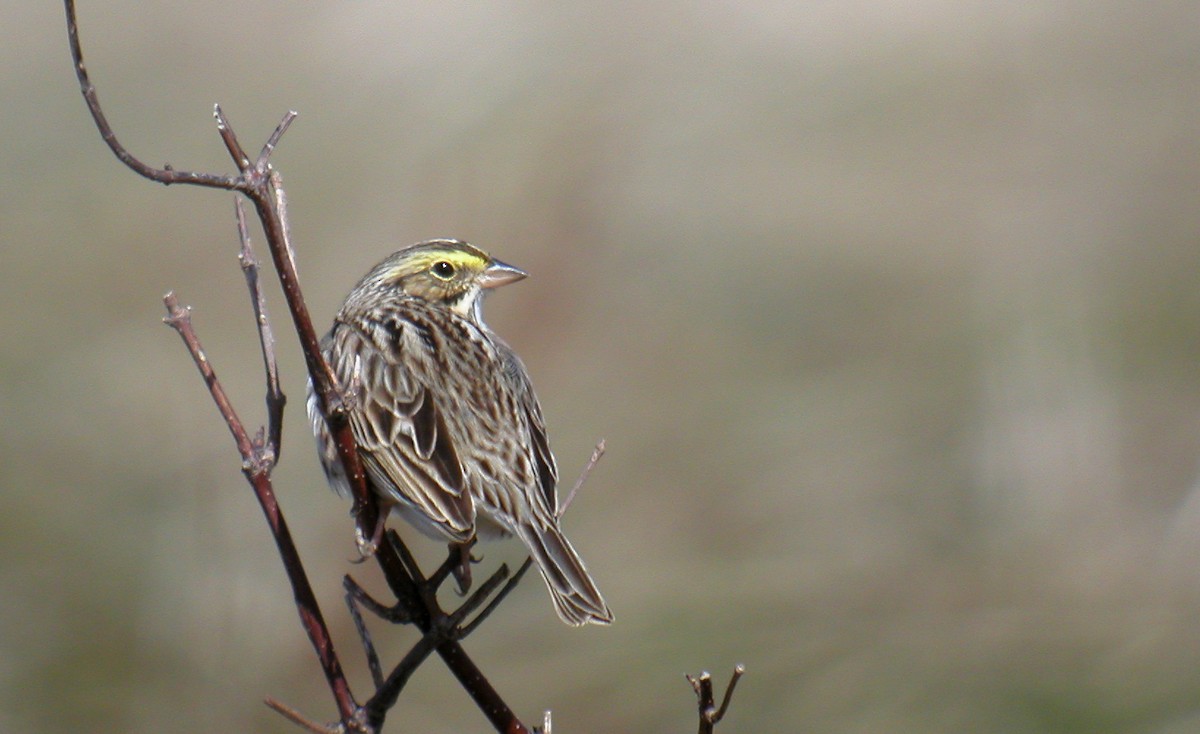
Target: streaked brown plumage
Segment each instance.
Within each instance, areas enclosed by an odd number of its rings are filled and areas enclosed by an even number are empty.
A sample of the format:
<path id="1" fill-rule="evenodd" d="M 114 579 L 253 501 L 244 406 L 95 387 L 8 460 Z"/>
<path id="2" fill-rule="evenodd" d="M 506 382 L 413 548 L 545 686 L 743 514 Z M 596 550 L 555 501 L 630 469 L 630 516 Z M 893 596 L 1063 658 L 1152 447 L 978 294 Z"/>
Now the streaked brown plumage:
<path id="1" fill-rule="evenodd" d="M 481 308 L 485 291 L 525 278 L 526 274 L 459 240 L 430 240 L 398 251 L 373 268 L 350 293 L 321 345 L 343 388 L 357 387 L 349 420 L 371 487 L 383 501 L 428 535 L 458 542 L 514 534 L 524 542 L 541 571 L 561 620 L 569 624 L 610 623 L 613 617 L 582 562 L 559 528 L 557 513 L 557 469 L 548 442 L 542 412 L 520 358 L 483 323 Z M 342 496 L 350 496 L 348 483 L 309 385 L 308 408 L 321 459 L 332 487 Z"/>

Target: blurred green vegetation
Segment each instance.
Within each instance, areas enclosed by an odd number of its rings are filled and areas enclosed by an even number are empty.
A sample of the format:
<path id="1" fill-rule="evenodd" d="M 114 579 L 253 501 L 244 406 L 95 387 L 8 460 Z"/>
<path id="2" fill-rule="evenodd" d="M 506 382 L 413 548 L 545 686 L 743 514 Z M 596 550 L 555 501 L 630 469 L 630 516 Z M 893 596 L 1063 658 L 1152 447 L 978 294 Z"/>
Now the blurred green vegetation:
<path id="1" fill-rule="evenodd" d="M 842 3 L 468 4 L 214 2 L 188 5 L 116 1 L 80 4 L 84 52 L 115 130 L 137 156 L 185 169 L 229 170 L 209 114 L 218 101 L 252 150 L 288 108 L 302 113 L 273 160 L 285 176 L 305 293 L 323 323 L 360 273 L 395 247 L 432 236 L 463 236 L 534 274 L 489 302 L 489 322 L 522 353 L 539 388 L 564 476 L 572 479 L 600 436 L 610 448 L 565 522 L 619 618 L 611 629 L 569 630 L 557 622 L 539 583 L 525 583 L 467 646 L 527 722 L 552 707 L 557 731 L 692 731 L 695 711 L 684 673 L 709 669 L 722 685 L 736 661 L 749 668 L 721 732 L 1200 732 L 1200 287 L 1200 18 L 1193 3 Z M 241 478 L 231 443 L 175 335 L 159 324 L 166 289 L 190 305 L 209 354 L 247 421 L 261 421 L 262 387 L 228 194 L 145 183 L 116 163 L 91 125 L 71 71 L 61 8 L 54 3 L 7 3 L 0 12 L 0 413 L 0 732 L 293 731 L 260 703 L 271 694 L 320 719 L 334 716 L 263 523 Z M 369 566 L 354 566 L 347 508 L 324 487 L 302 416 L 303 371 L 272 289 L 290 409 L 278 488 L 356 688 L 365 699 L 368 679 L 338 594 L 343 572 L 378 586 Z M 486 724 L 436 660 L 420 670 L 389 723 L 394 731 L 486 731 Z M 397 660 L 412 633 L 380 630 L 385 660 Z M 486 564 L 521 558 L 510 544 L 485 548 Z"/>

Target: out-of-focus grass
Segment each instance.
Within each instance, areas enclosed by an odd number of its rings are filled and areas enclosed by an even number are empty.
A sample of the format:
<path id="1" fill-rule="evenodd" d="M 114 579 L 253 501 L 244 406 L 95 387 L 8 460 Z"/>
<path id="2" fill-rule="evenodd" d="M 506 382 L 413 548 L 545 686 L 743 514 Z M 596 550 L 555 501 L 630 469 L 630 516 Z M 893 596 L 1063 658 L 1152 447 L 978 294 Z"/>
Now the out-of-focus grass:
<path id="1" fill-rule="evenodd" d="M 565 522 L 619 617 L 611 630 L 565 630 L 536 582 L 524 585 L 467 646 L 527 721 L 552 707 L 560 731 L 689 731 L 695 722 L 685 671 L 750 669 L 722 730 L 836 732 L 1196 732 L 1200 694 L 1200 499 L 1193 495 L 1200 450 L 1200 288 L 1198 20 L 1189 4 L 660 4 L 635 10 L 598 3 L 512 7 L 209 3 L 192 7 L 120 3 L 80 7 L 85 52 L 114 126 L 131 149 L 153 163 L 226 170 L 208 112 L 219 100 L 251 148 L 289 107 L 303 113 L 274 159 L 286 176 L 305 292 L 322 322 L 360 273 L 396 246 L 431 236 L 465 236 L 534 274 L 489 302 L 489 321 L 525 356 L 543 400 L 564 477 L 572 478 L 600 436 L 610 448 Z M 0 131 L 0 376 L 0 731 L 288 730 L 258 703 L 272 694 L 322 719 L 333 713 L 227 437 L 174 335 L 159 325 L 162 292 L 177 289 L 246 418 L 253 420 L 262 391 L 227 196 L 148 184 L 117 165 L 92 129 L 70 70 L 60 9 L 51 4 L 0 9 Z M 286 388 L 293 399 L 277 485 L 361 697 L 368 683 L 337 592 L 353 552 L 345 506 L 323 488 L 299 406 L 303 373 L 275 297 Z M 394 730 L 483 730 L 486 724 L 436 662 L 419 672 L 390 723 Z M 381 630 L 385 658 L 397 659 L 410 635 Z M 512 544 L 485 548 L 486 564 L 520 560 Z"/>

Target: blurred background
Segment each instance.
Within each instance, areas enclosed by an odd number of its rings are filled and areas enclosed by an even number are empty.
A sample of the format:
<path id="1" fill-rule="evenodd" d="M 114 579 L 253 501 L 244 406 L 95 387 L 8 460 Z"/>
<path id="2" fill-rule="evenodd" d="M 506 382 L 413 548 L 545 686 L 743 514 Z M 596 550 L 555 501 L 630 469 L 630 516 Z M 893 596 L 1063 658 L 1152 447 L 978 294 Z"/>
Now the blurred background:
<path id="1" fill-rule="evenodd" d="M 1200 145 L 1200 11 L 1193 2 L 872 2 L 442 3 L 130 2 L 80 3 L 84 53 L 115 132 L 146 162 L 229 172 L 210 110 L 219 101 L 249 150 L 256 150 L 288 108 L 302 113 L 272 160 L 284 174 L 305 296 L 323 327 L 357 277 L 394 248 L 433 236 L 465 237 L 533 274 L 489 301 L 489 322 L 524 356 L 538 388 L 568 487 L 601 437 L 609 449 L 564 521 L 618 617 L 611 629 L 570 630 L 557 621 L 539 580 L 530 578 L 465 646 L 527 723 L 552 708 L 556 732 L 685 732 L 695 730 L 694 697 L 682 674 L 711 670 L 721 691 L 735 662 L 749 669 L 720 732 L 1200 732 Z M 272 695 L 323 721 L 336 716 L 261 516 L 241 476 L 231 441 L 176 335 L 161 324 L 163 292 L 176 289 L 247 423 L 261 423 L 263 387 L 228 193 L 147 183 L 120 165 L 103 145 L 77 92 L 59 5 L 21 2 L 0 10 L 0 562 L 0 731 L 296 731 L 260 703 Z M 276 486 L 360 699 L 369 696 L 368 676 L 339 594 L 344 572 L 380 590 L 374 566 L 355 566 L 348 507 L 325 488 L 302 414 L 303 372 L 276 285 L 268 277 L 290 410 Z M 486 722 L 435 658 L 420 670 L 389 720 L 388 731 L 488 731 Z M 414 633 L 375 625 L 384 661 L 398 661 Z M 523 555 L 510 543 L 488 546 L 479 574 Z M 427 560 L 441 558 L 439 544 L 414 541 Z"/>

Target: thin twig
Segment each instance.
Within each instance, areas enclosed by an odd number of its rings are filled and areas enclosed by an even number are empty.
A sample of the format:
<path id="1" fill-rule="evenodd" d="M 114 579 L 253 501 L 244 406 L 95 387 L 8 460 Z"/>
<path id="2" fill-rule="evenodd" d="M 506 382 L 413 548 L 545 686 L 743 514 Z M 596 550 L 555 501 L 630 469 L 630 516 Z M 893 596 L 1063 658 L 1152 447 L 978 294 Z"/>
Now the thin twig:
<path id="1" fill-rule="evenodd" d="M 514 589 L 531 566 L 533 558 L 527 557 L 523 564 L 519 567 L 517 571 L 496 594 L 487 605 L 471 622 L 461 629 L 460 639 L 469 636 L 499 605 L 510 592 Z"/>
<path id="2" fill-rule="evenodd" d="M 213 113 L 219 135 L 235 165 L 243 175 L 253 170 L 249 158 L 224 114 L 219 104 L 215 104 Z"/>
<path id="3" fill-rule="evenodd" d="M 264 703 L 288 720 L 306 730 L 315 734 L 342 734 L 344 727 L 332 727 L 315 722 L 305 717 L 293 708 L 272 697 L 265 697 Z"/>
<path id="4" fill-rule="evenodd" d="M 482 605 L 494 591 L 510 578 L 507 564 L 502 564 L 499 568 L 466 599 L 456 610 L 446 616 L 443 625 L 450 630 L 454 639 L 463 639 L 466 635 L 460 625 L 467 615 Z"/>
<path id="5" fill-rule="evenodd" d="M 346 592 L 345 601 L 363 647 L 372 681 L 376 689 L 380 688 L 383 684 L 382 668 L 368 628 L 359 609 L 355 598 L 350 591 Z M 350 576 L 346 576 L 345 580 L 350 580 Z"/>
<path id="6" fill-rule="evenodd" d="M 565 513 L 573 501 L 577 493 L 580 489 L 593 469 L 605 452 L 605 440 L 601 439 L 597 444 L 575 483 L 564 501 L 561 503 L 557 512 L 557 516 L 560 517 Z"/>
<path id="7" fill-rule="evenodd" d="M 299 113 L 293 110 L 290 110 L 282 119 L 261 149 L 260 154 L 255 164 L 255 168 L 265 170 L 269 165 L 269 159 L 282 137 Z"/>
<path id="8" fill-rule="evenodd" d="M 235 198 L 235 207 L 240 243 L 239 262 L 245 276 L 255 318 L 264 365 L 267 389 L 266 400 L 268 420 L 267 440 L 264 448 L 269 451 L 272 463 L 277 465 L 281 452 L 281 436 L 284 411 L 287 399 L 281 388 L 275 352 L 275 341 L 266 310 L 265 298 L 260 286 L 259 273 L 259 264 L 253 252 L 242 201 Z"/>
<path id="9" fill-rule="evenodd" d="M 736 664 L 730 680 L 727 686 L 721 705 L 712 718 L 714 724 L 720 721 L 725 715 L 731 702 L 732 696 L 739 680 L 740 680 L 745 671 L 745 667 L 741 664 Z"/>
<path id="10" fill-rule="evenodd" d="M 377 616 L 395 624 L 408 623 L 412 620 L 407 611 L 399 604 L 389 607 L 372 598 L 349 574 L 343 577 L 343 588 L 345 592 L 345 601 L 363 646 L 374 685 L 378 690 L 384 683 L 381 665 L 369 631 L 359 610 L 360 606 L 367 609 Z"/>
<path id="11" fill-rule="evenodd" d="M 424 635 L 410 650 L 393 669 L 387 678 L 378 686 L 375 694 L 364 706 L 366 721 L 371 722 L 377 720 L 381 724 L 386 713 L 395 703 L 403 689 L 412 675 L 436 648 L 437 638 L 431 635 Z"/>
<path id="12" fill-rule="evenodd" d="M 253 444 L 222 386 L 192 327 L 190 307 L 180 306 L 174 292 L 169 292 L 162 298 L 169 314 L 162 321 L 177 332 L 184 342 L 210 392 L 212 398 L 231 433 L 244 463 L 243 469 L 249 468 L 255 453 Z"/>

